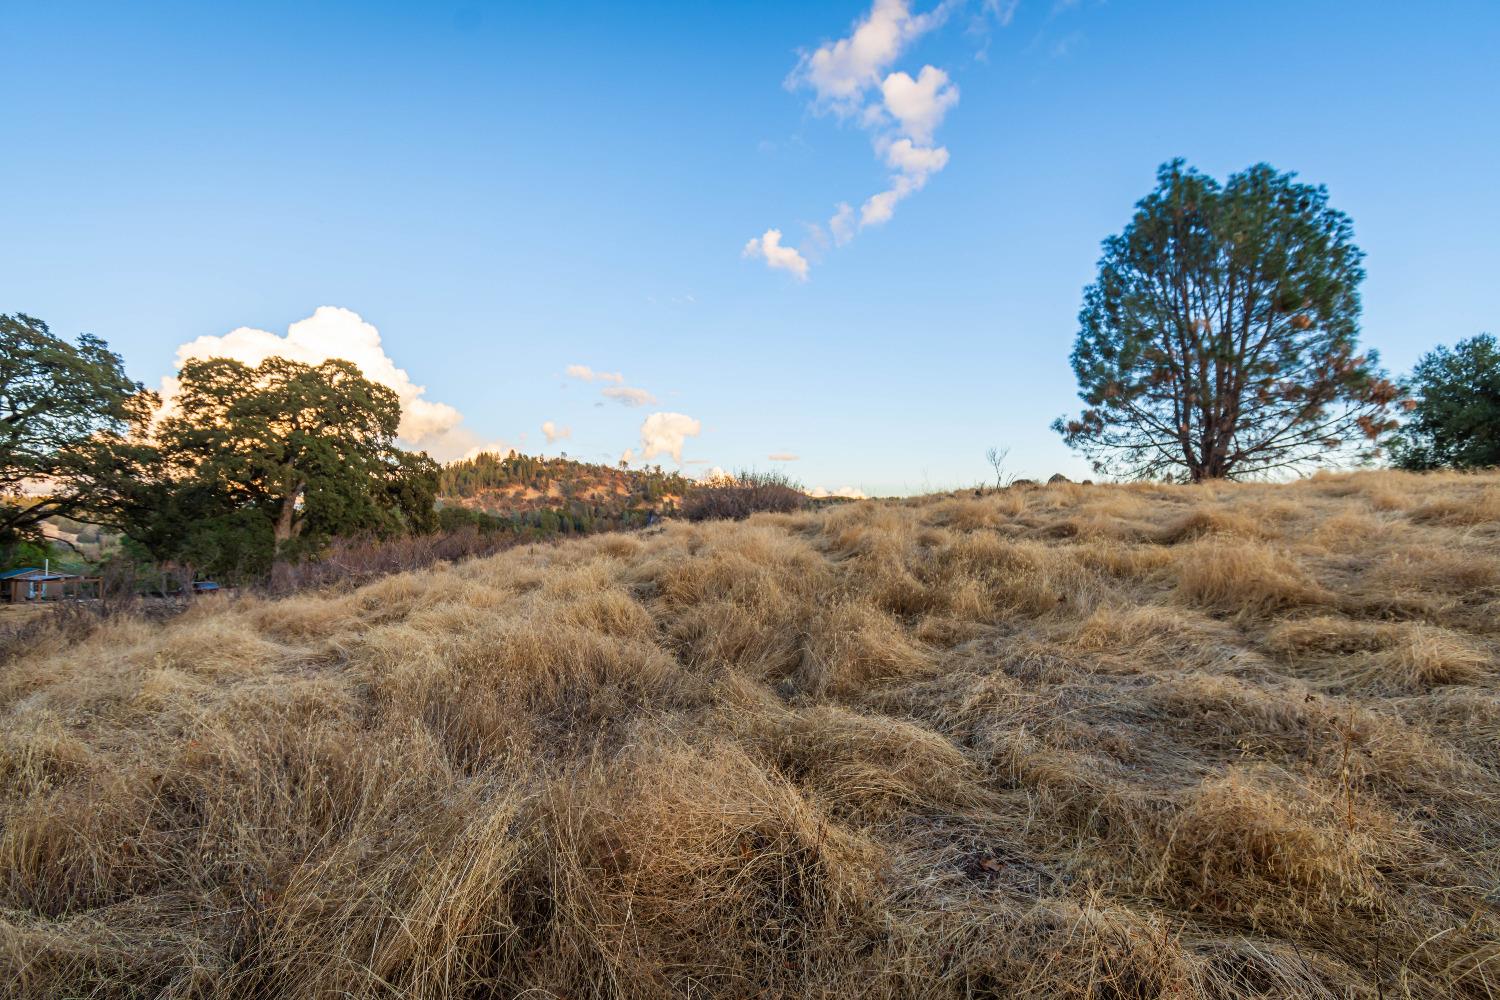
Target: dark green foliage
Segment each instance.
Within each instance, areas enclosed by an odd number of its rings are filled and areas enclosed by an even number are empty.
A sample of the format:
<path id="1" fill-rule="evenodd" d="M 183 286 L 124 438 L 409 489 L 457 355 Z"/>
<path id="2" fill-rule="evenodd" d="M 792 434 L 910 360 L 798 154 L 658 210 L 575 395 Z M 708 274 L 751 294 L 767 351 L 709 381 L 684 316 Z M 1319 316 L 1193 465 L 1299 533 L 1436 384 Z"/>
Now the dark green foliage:
<path id="1" fill-rule="evenodd" d="M 95 485 L 88 474 L 97 458 L 95 442 L 98 435 L 123 429 L 129 416 L 127 403 L 142 387 L 126 376 L 122 360 L 101 340 L 85 333 L 72 344 L 53 335 L 43 321 L 20 313 L 0 316 L 0 548 L 40 536 L 40 522 L 52 516 L 80 512 L 95 498 Z"/>
<path id="2" fill-rule="evenodd" d="M 511 521 L 488 513 L 459 506 L 444 505 L 436 511 L 438 530 L 445 532 L 452 532 L 470 528 L 477 530 L 483 533 L 506 532 L 514 530 L 514 526 Z"/>
<path id="3" fill-rule="evenodd" d="M 52 546 L 43 541 L 23 539 L 4 547 L 0 552 L 0 571 L 23 568 L 42 567 L 46 561 L 57 559 Z"/>
<path id="4" fill-rule="evenodd" d="M 1442 345 L 1420 359 L 1406 385 L 1411 395 L 1409 416 L 1393 439 L 1392 451 L 1395 464 L 1403 469 L 1422 470 L 1447 467 L 1465 469 L 1500 467 L 1500 346 L 1493 335 L 1482 334 L 1458 343 L 1452 350 Z"/>
<path id="5" fill-rule="evenodd" d="M 1299 465 L 1334 453 L 1357 459 L 1372 455 L 1378 438 L 1394 424 L 1387 412 L 1400 393 L 1378 368 L 1376 353 L 1358 351 L 1359 286 L 1364 274 L 1348 217 L 1328 206 L 1326 192 L 1262 164 L 1230 177 L 1224 186 L 1175 160 L 1159 168 L 1157 189 L 1141 201 L 1124 232 L 1105 241 L 1097 282 L 1086 290 L 1072 362 L 1085 408 L 1077 418 L 1055 421 L 1054 429 L 1090 457 L 1099 472 L 1137 478 L 1178 475 L 1193 480 L 1246 476 Z"/>
<path id="6" fill-rule="evenodd" d="M 188 362 L 179 375 L 181 390 L 173 412 L 148 435 L 153 399 L 145 399 L 137 411 L 137 437 L 115 441 L 98 474 L 110 477 L 112 501 L 100 516 L 130 535 L 160 559 L 196 566 L 224 578 L 245 580 L 263 575 L 274 563 L 316 554 L 333 537 L 356 535 L 382 537 L 434 530 L 438 467 L 424 454 L 407 453 L 394 445 L 401 407 L 392 390 L 364 379 L 354 365 L 334 359 L 313 367 L 273 356 L 255 368 L 224 358 Z"/>

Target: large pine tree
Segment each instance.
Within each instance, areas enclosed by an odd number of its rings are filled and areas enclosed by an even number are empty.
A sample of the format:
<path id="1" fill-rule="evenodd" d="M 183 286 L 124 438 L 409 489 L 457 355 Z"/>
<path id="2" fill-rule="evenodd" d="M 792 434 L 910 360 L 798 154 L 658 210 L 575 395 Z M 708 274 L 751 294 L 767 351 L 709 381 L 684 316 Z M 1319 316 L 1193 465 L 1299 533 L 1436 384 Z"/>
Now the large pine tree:
<path id="1" fill-rule="evenodd" d="M 1371 454 L 1380 436 L 1393 425 L 1388 412 L 1400 393 L 1378 368 L 1376 353 L 1358 349 L 1359 286 L 1364 276 L 1349 217 L 1329 206 L 1326 191 L 1262 164 L 1230 177 L 1224 186 L 1175 160 L 1159 168 L 1157 189 L 1141 201 L 1125 231 L 1106 240 L 1097 281 L 1086 290 L 1072 362 L 1085 406 L 1079 416 L 1053 423 L 1068 443 L 1086 453 L 1100 472 L 1132 478 L 1179 477 L 1194 481 L 1245 476 L 1293 467 L 1332 455 L 1351 459 Z"/>

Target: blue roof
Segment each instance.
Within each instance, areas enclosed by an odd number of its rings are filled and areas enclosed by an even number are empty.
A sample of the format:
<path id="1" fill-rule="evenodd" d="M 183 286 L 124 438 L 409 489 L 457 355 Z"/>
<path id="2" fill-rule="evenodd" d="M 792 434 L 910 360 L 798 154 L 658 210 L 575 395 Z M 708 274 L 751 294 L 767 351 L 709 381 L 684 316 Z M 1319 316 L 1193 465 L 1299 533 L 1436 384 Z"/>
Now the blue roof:
<path id="1" fill-rule="evenodd" d="M 26 567 L 0 572 L 0 580 L 8 579 L 28 574 L 40 573 L 42 568 L 34 567 Z"/>

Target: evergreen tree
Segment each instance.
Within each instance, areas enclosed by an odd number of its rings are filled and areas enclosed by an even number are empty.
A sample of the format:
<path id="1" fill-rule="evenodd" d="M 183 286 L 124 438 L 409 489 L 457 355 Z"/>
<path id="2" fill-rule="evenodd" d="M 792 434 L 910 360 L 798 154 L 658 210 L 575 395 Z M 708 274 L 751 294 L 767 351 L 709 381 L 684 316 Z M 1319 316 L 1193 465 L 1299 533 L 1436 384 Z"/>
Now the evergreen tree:
<path id="1" fill-rule="evenodd" d="M 1396 466 L 1409 469 L 1456 468 L 1487 468 L 1500 466 L 1500 349 L 1493 335 L 1482 334 L 1460 342 L 1451 350 L 1443 345 L 1421 358 L 1407 383 L 1411 396 L 1409 416 L 1396 435 L 1392 450 Z"/>
<path id="2" fill-rule="evenodd" d="M 1364 274 L 1348 217 L 1329 206 L 1326 192 L 1261 164 L 1219 183 L 1176 160 L 1159 168 L 1157 189 L 1141 201 L 1124 232 L 1105 241 L 1097 282 L 1086 290 L 1072 363 L 1086 407 L 1078 417 L 1053 423 L 1068 443 L 1086 453 L 1100 472 L 1138 478 L 1177 474 L 1193 481 L 1250 475 L 1299 465 L 1337 452 L 1353 459 L 1372 455 L 1380 435 L 1395 424 L 1388 412 L 1400 393 L 1377 366 L 1377 354 L 1358 349 L 1359 286 Z"/>

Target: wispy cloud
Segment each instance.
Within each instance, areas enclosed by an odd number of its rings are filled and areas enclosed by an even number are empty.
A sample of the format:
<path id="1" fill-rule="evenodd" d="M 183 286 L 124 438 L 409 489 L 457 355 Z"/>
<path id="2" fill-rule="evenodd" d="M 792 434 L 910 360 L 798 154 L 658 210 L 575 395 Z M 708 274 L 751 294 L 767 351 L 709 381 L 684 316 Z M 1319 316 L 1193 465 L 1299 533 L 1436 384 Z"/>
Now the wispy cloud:
<path id="1" fill-rule="evenodd" d="M 548 444 L 552 444 L 559 440 L 567 439 L 572 436 L 572 431 L 570 427 L 559 427 L 552 421 L 548 420 L 543 422 L 541 426 L 542 431 Z"/>
<path id="2" fill-rule="evenodd" d="M 1019 0 L 984 0 L 983 6 L 986 13 L 993 17 L 1002 27 L 1009 26 L 1019 5 Z"/>
<path id="3" fill-rule="evenodd" d="M 565 374 L 569 377 L 589 382 L 601 382 L 621 384 L 625 381 L 623 374 L 618 372 L 607 372 L 597 371 L 586 365 L 573 364 L 566 367 Z"/>
<path id="4" fill-rule="evenodd" d="M 592 383 L 610 383 L 607 387 L 600 389 L 600 395 L 606 399 L 631 407 L 654 405 L 657 401 L 656 397 L 646 389 L 624 385 L 626 377 L 620 372 L 611 372 L 599 371 L 582 364 L 568 365 L 565 371 L 569 377 Z M 603 402 L 596 402 L 594 406 L 602 406 Z"/>
<path id="5" fill-rule="evenodd" d="M 637 407 L 657 403 L 656 397 L 645 389 L 625 386 L 615 386 L 601 390 L 601 395 L 607 398 L 621 403 L 628 406 Z"/>
<path id="6" fill-rule="evenodd" d="M 812 109 L 852 121 L 871 134 L 876 156 L 892 171 L 887 187 L 865 199 L 857 213 L 848 201 L 838 203 L 827 227 L 835 246 L 845 246 L 859 230 L 889 222 L 898 203 L 924 187 L 929 179 L 948 165 L 949 151 L 935 143 L 935 132 L 959 99 L 959 89 L 944 70 L 930 64 L 921 66 L 915 76 L 893 67 L 914 41 L 941 26 L 963 0 L 945 0 L 927 12 L 914 13 L 910 0 L 875 0 L 869 11 L 853 25 L 849 34 L 803 55 L 785 82 L 788 89 L 811 92 Z M 808 259 L 796 248 L 782 244 L 782 231 L 774 228 L 745 244 L 744 256 L 763 258 L 769 268 L 786 270 L 805 282 L 809 271 Z M 1006 25 L 1014 14 L 1015 2 L 989 0 L 983 7 L 984 14 Z M 816 237 L 823 227 L 810 227 Z"/>
<path id="7" fill-rule="evenodd" d="M 769 454 L 767 459 L 771 461 L 786 462 L 795 461 L 799 460 L 799 456 L 795 454 L 786 452 L 777 452 Z"/>
<path id="8" fill-rule="evenodd" d="M 1054 59 L 1061 59 L 1069 56 L 1082 41 L 1084 35 L 1079 31 L 1073 31 L 1051 43 L 1048 48 L 1048 55 Z"/>

